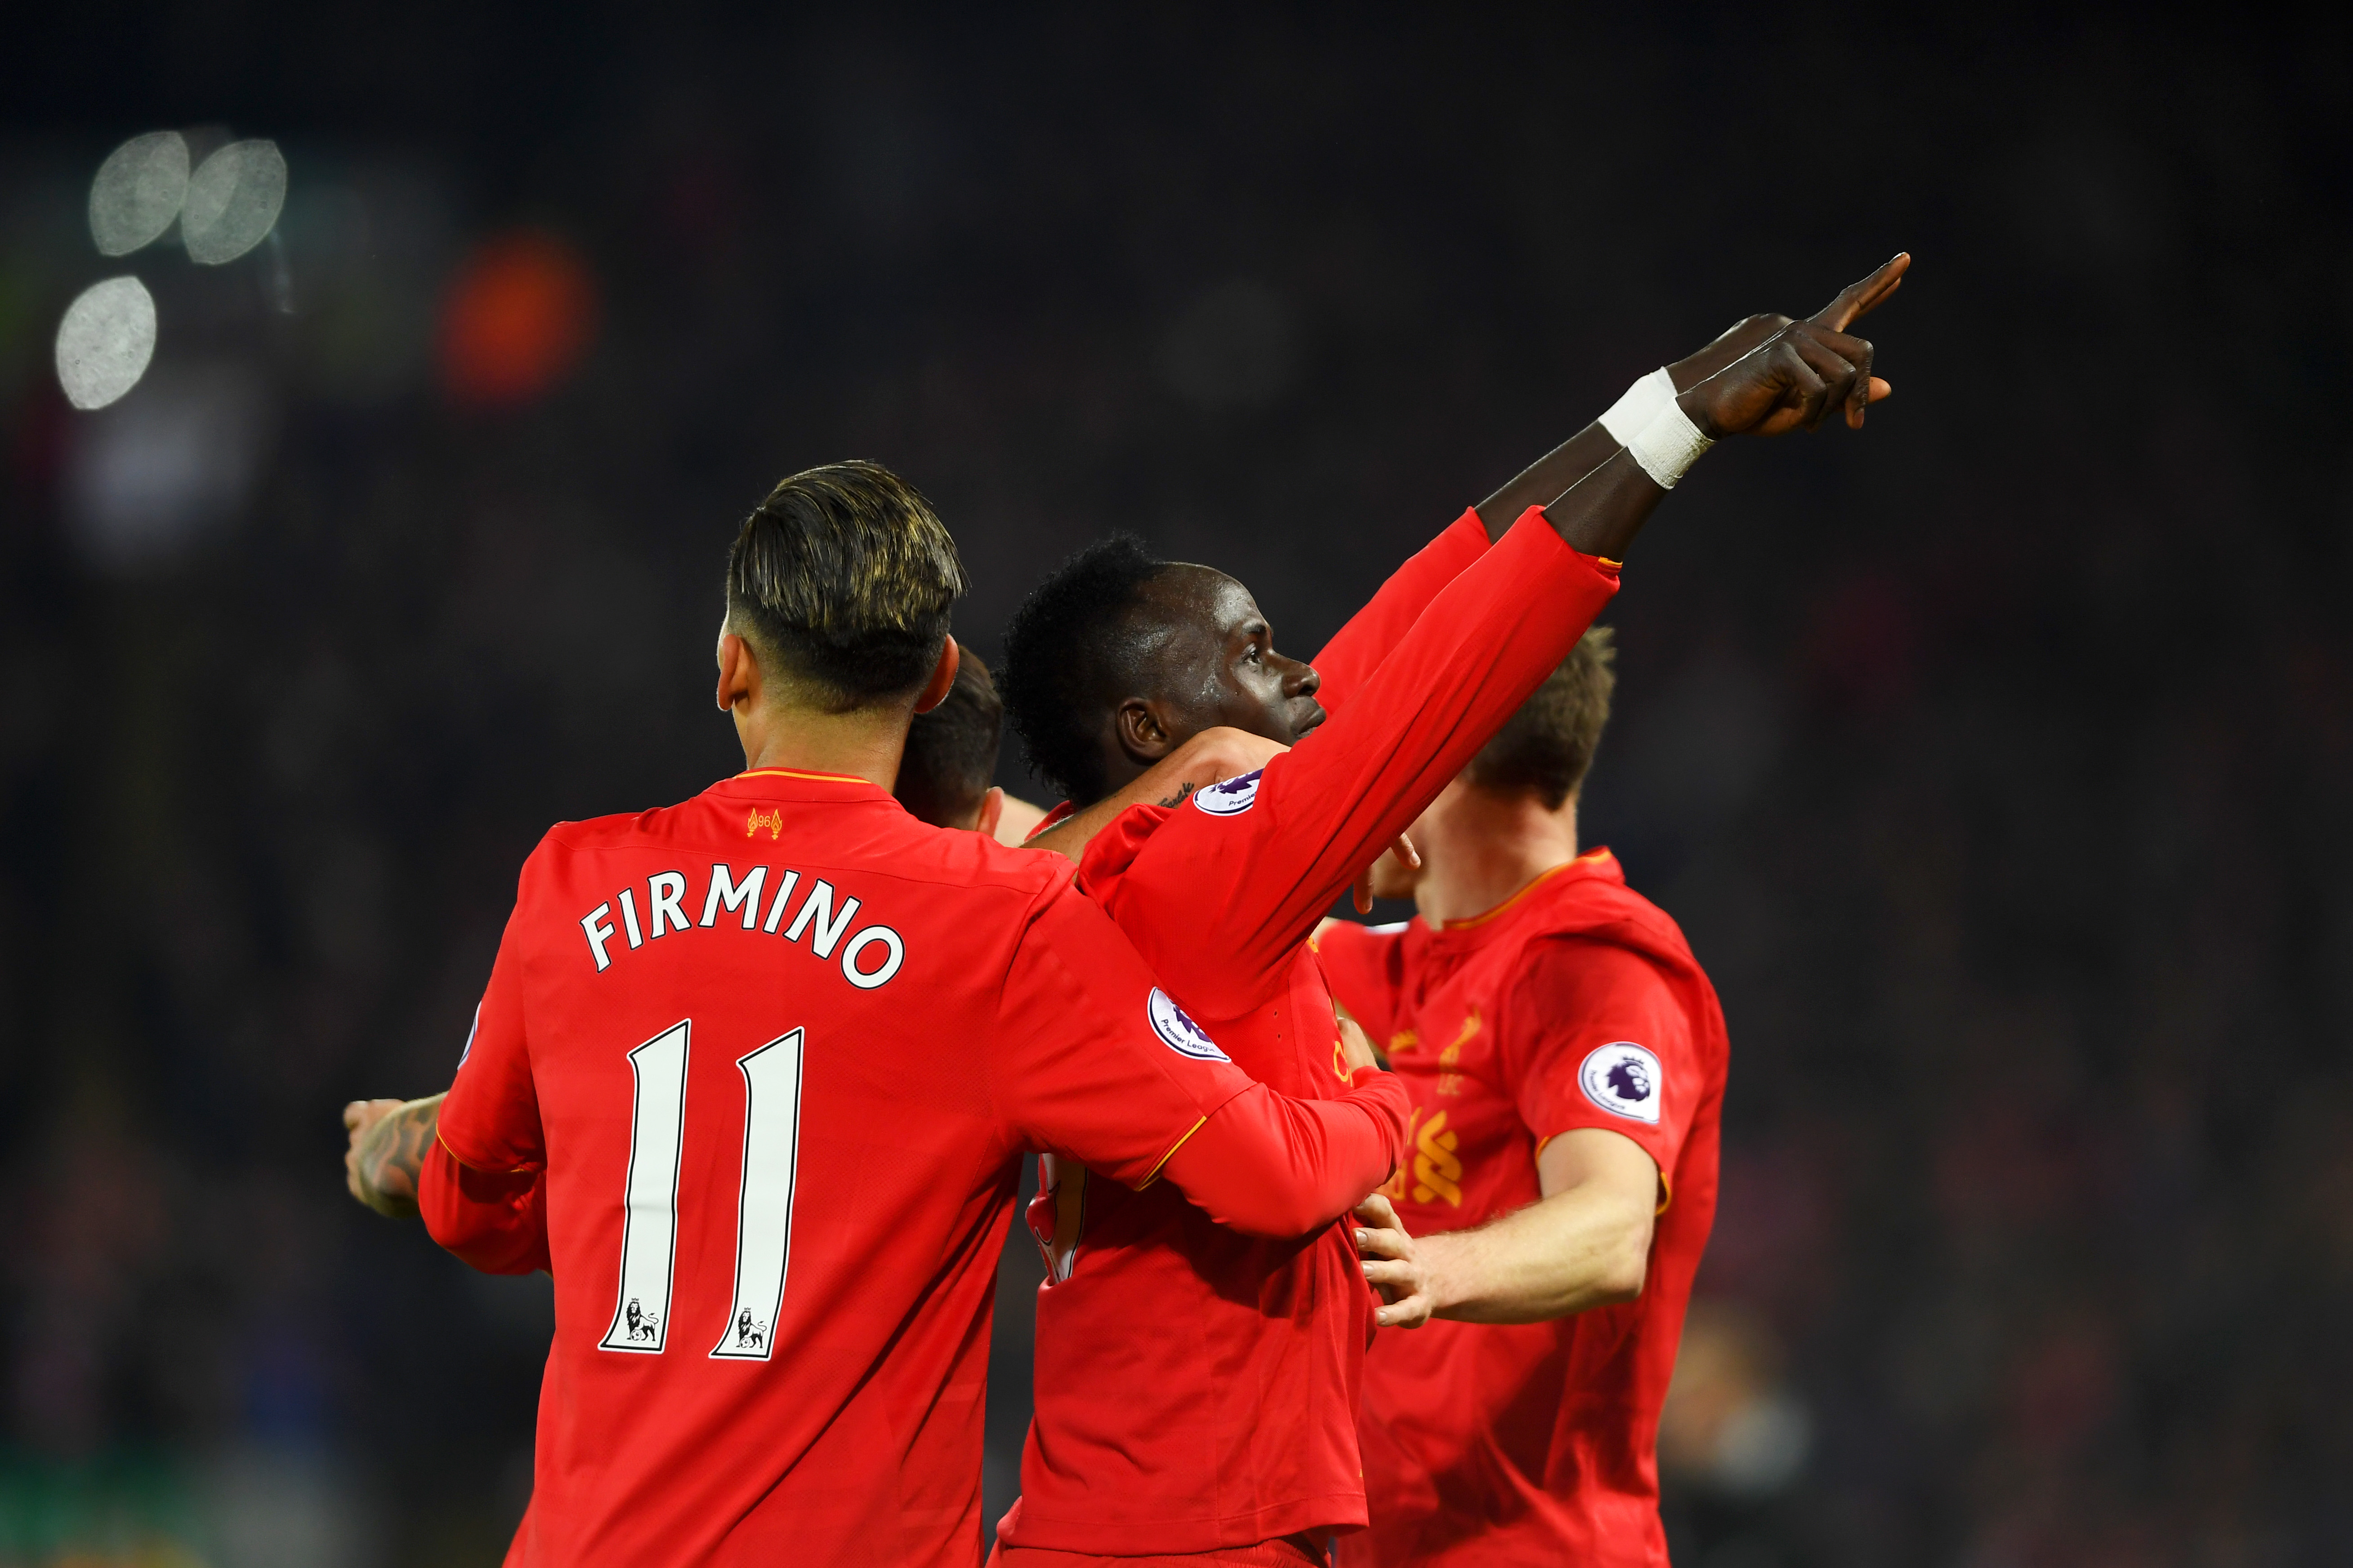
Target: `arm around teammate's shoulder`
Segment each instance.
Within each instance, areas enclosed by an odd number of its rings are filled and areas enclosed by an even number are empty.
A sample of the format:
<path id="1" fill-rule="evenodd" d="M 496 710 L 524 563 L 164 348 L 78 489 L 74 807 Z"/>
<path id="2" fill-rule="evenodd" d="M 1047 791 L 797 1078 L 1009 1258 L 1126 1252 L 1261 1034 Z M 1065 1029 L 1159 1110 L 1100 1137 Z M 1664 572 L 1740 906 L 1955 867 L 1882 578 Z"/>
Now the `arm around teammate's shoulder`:
<path id="1" fill-rule="evenodd" d="M 1254 1234 L 1296 1236 L 1338 1216 L 1389 1174 L 1403 1150 L 1409 1104 L 1401 1086 L 1375 1072 L 1335 1100 L 1294 1101 L 1254 1082 L 1159 986 L 1118 927 L 1064 877 L 1036 903 L 1002 986 L 998 1028 L 992 1045 L 992 1100 L 1018 1143 L 1069 1155 L 1098 1174 L 1139 1189 L 1164 1176 L 1225 1222 Z"/>
<path id="2" fill-rule="evenodd" d="M 1230 727 L 1214 726 L 1191 736 L 1167 756 L 1118 791 L 1071 815 L 1055 826 L 1022 841 L 1029 847 L 1051 850 L 1077 862 L 1096 835 L 1128 808 L 1137 805 L 1177 805 L 1198 790 L 1261 768 L 1289 748 L 1276 742 Z"/>
<path id="3" fill-rule="evenodd" d="M 1228 1102 L 1171 1154 L 1161 1173 L 1215 1219 L 1246 1234 L 1282 1238 L 1303 1235 L 1348 1212 L 1362 1195 L 1388 1180 L 1402 1155 L 1410 1101 L 1394 1076 L 1373 1069 L 1360 1072 L 1349 1093 L 1334 1100 L 1293 1100 L 1257 1083 Z"/>

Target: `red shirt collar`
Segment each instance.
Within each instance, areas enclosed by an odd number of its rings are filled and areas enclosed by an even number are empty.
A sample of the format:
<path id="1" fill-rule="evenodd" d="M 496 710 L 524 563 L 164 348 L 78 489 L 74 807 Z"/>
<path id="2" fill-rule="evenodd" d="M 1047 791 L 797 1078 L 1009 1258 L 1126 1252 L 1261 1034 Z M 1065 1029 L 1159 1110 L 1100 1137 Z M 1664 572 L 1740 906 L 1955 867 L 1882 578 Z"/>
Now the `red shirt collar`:
<path id="1" fill-rule="evenodd" d="M 869 780 L 853 775 L 787 768 L 763 768 L 744 771 L 710 787 L 712 791 L 736 795 L 780 795 L 799 799 L 842 799 L 865 795 L 890 798 L 890 793 Z"/>
<path id="2" fill-rule="evenodd" d="M 1066 799 L 1052 808 L 1025 837 L 1025 844 L 1058 826 L 1076 814 L 1073 804 Z"/>
<path id="3" fill-rule="evenodd" d="M 1444 922 L 1434 929 L 1434 934 L 1474 942 L 1483 939 L 1485 932 L 1504 923 L 1513 915 L 1538 901 L 1541 895 L 1575 881 L 1595 877 L 1623 885 L 1623 868 L 1607 847 L 1597 847 L 1541 873 L 1501 903 L 1481 914 Z"/>

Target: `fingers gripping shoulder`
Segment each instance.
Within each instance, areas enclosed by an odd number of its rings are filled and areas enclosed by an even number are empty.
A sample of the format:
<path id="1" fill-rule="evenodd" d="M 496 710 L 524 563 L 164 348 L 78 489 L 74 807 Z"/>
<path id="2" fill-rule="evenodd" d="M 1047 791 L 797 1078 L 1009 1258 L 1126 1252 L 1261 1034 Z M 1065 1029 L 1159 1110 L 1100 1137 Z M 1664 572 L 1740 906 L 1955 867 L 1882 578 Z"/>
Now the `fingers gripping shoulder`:
<path id="1" fill-rule="evenodd" d="M 1144 1185 L 1180 1140 L 1251 1083 L 1158 986 L 1134 950 L 1098 906 L 1068 884 L 1039 906 L 1005 978 L 991 1054 L 990 1091 L 997 1114 L 1014 1139 L 1062 1152 L 1131 1186 Z"/>

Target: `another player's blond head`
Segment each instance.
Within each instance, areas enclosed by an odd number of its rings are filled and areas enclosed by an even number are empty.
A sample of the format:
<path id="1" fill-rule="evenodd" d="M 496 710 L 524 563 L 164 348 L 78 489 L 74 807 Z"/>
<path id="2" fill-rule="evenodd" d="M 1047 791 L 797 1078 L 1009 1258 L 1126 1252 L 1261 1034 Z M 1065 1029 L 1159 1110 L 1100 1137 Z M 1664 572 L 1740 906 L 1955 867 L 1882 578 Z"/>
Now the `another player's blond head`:
<path id="1" fill-rule="evenodd" d="M 921 492 L 880 464 L 852 459 L 807 470 L 785 480 L 744 521 L 731 552 L 726 578 L 727 629 L 752 646 L 765 670 L 802 700 L 832 712 L 846 712 L 920 690 L 941 657 L 953 604 L 967 584 L 954 541 Z"/>

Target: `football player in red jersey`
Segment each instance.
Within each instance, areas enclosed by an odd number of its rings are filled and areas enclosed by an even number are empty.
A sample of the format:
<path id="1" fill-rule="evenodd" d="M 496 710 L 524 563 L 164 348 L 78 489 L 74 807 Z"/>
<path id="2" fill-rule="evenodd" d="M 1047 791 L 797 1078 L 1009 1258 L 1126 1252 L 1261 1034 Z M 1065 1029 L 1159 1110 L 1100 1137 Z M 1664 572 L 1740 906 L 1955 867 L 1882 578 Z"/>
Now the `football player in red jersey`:
<path id="1" fill-rule="evenodd" d="M 1345 1079 L 1343 1037 L 1306 938 L 1329 901 L 1422 811 L 1567 655 L 1616 588 L 1617 559 L 1703 440 L 1662 463 L 1661 432 L 1778 433 L 1841 408 L 1852 426 L 1887 387 L 1870 374 L 1872 348 L 1842 330 L 1895 288 L 1909 258 L 1899 256 L 1807 323 L 1756 317 L 1697 356 L 1636 384 L 1660 399 L 1630 431 L 1621 405 L 1459 521 L 1399 571 L 1310 666 L 1276 654 L 1267 621 L 1242 585 L 1207 568 L 1153 561 L 1131 540 L 1082 552 L 1032 595 L 1008 630 L 1003 689 L 1034 763 L 1082 808 L 1058 836 L 1084 838 L 1081 875 L 1181 1005 L 1259 1079 L 1294 1095 L 1336 1091 Z M 1241 1564 L 1321 1563 L 1327 1533 L 1367 1521 L 1356 1427 L 1358 1384 L 1374 1305 L 1345 1229 L 1271 1244 L 1217 1228 L 1155 1194 L 1131 1192 L 1056 1162 L 1030 1214 L 1050 1264 L 1038 1309 L 1035 1416 L 1024 1453 L 1021 1496 L 998 1528 L 1005 1568 L 1207 1559 Z M 1142 773 L 1210 725 L 1231 725 L 1294 747 L 1256 772 L 1155 805 L 1133 805 Z"/>
<path id="2" fill-rule="evenodd" d="M 1630 889 L 1607 848 L 1579 852 L 1577 795 L 1608 715 L 1612 679 L 1608 633 L 1597 628 L 1414 826 L 1422 865 L 1377 867 L 1377 891 L 1417 900 L 1418 916 L 1399 928 L 1327 924 L 1317 942 L 1332 993 L 1387 1048 L 1415 1100 L 1414 1157 L 1361 1212 L 1365 1272 L 1390 1299 L 1377 1321 L 1419 1331 L 1377 1335 L 1367 1356 L 1359 1423 L 1372 1529 L 1342 1541 L 1345 1564 L 1585 1564 L 1664 1568 L 1668 1553 L 1658 1513 L 1655 1437 L 1689 1293 L 1714 1215 L 1728 1042 L 1715 994 L 1673 921 Z"/>
<path id="3" fill-rule="evenodd" d="M 1002 736 L 1002 703 L 986 664 L 961 647 L 955 681 L 938 706 L 913 717 L 892 793 L 912 815 L 936 826 L 971 830 L 1018 845 L 1043 816 L 1041 809 L 1010 797 L 992 783 Z M 392 1218 L 415 1217 L 417 1180 L 444 1093 L 418 1100 L 381 1099 L 352 1102 L 344 1108 L 347 1188 L 361 1203 Z M 527 1215 L 536 1194 L 516 1200 Z M 1243 771 L 1239 763 L 1225 763 L 1225 772 Z"/>
<path id="4" fill-rule="evenodd" d="M 532 1513 L 510 1561 L 566 1564 L 969 1563 L 978 1557 L 980 1440 L 989 1302 L 1022 1149 L 1049 1148 L 1141 1187 L 1162 1176 L 1240 1229 L 1276 1237 L 1319 1228 L 1393 1169 L 1405 1109 L 1402 1093 L 1370 1068 L 1338 1099 L 1295 1102 L 1252 1081 L 1174 1006 L 1060 860 L 920 824 L 889 796 L 912 715 L 947 693 L 958 658 L 945 625 L 964 578 L 951 540 L 918 494 L 873 464 L 838 464 L 786 480 L 743 525 L 730 563 L 718 692 L 744 742 L 747 770 L 681 805 L 554 827 L 526 863 L 490 984 L 422 1164 L 417 1202 L 437 1241 L 493 1270 L 552 1264 L 557 1323 L 543 1388 Z"/>
<path id="5" fill-rule="evenodd" d="M 1029 837 L 1047 814 L 992 784 L 1002 735 L 1003 707 L 985 662 L 960 646 L 956 674 L 948 694 L 937 707 L 913 717 L 892 794 L 913 816 L 936 826 L 976 831 L 999 842 L 1018 846 Z M 445 1092 L 412 1100 L 385 1098 L 351 1102 L 344 1107 L 346 1188 L 364 1205 L 393 1219 L 416 1217 L 417 1182 Z M 1281 748 L 1240 731 L 1220 729 L 1206 731 L 1152 772 L 1160 788 L 1190 790 L 1193 780 L 1212 784 L 1261 764 Z M 519 1225 L 536 1223 L 537 1190 L 515 1198 Z M 1409 857 L 1412 847 L 1400 841 L 1399 850 Z"/>

